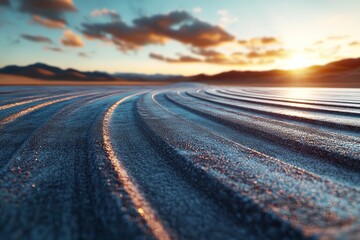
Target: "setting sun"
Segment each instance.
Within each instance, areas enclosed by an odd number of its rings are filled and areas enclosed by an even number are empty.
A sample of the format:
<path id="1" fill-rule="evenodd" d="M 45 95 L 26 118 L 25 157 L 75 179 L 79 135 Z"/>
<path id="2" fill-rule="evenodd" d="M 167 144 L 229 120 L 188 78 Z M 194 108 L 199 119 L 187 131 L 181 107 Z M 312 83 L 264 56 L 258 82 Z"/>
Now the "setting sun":
<path id="1" fill-rule="evenodd" d="M 285 65 L 285 69 L 294 70 L 304 68 L 311 65 L 311 64 L 307 58 L 301 55 L 296 55 L 294 56 L 288 60 L 287 61 Z"/>

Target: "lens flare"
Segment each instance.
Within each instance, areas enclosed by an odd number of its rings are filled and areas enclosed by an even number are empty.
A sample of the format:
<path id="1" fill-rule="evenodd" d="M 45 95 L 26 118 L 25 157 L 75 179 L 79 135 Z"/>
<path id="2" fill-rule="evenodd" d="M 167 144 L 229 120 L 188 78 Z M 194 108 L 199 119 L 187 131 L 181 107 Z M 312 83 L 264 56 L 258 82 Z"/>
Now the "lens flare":
<path id="1" fill-rule="evenodd" d="M 286 69 L 292 70 L 304 68 L 312 64 L 303 56 L 301 55 L 295 55 L 287 61 L 286 65 Z"/>

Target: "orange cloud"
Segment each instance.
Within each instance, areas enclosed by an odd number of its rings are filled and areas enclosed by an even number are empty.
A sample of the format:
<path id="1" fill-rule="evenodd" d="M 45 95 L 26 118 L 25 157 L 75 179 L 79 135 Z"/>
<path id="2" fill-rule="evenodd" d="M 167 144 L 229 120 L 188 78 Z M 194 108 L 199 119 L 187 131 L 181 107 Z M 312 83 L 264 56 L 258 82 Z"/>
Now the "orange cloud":
<path id="1" fill-rule="evenodd" d="M 193 48 L 191 49 L 192 53 L 205 57 L 212 58 L 221 58 L 225 55 L 217 51 L 211 49 L 199 48 Z"/>
<path id="2" fill-rule="evenodd" d="M 343 40 L 348 38 L 348 36 L 330 36 L 326 39 L 331 40 Z"/>
<path id="3" fill-rule="evenodd" d="M 257 52 L 256 51 L 252 51 L 247 54 L 247 57 L 251 59 L 254 58 L 278 58 L 276 59 L 282 58 L 286 58 L 290 56 L 290 52 L 283 49 L 277 49 L 273 50 L 269 50 Z"/>
<path id="4" fill-rule="evenodd" d="M 244 52 L 235 52 L 228 55 L 222 53 L 218 51 L 212 49 L 196 48 L 192 48 L 190 52 L 202 57 L 195 57 L 189 56 L 185 59 L 179 58 L 172 58 L 166 57 L 162 55 L 156 54 L 150 54 L 150 58 L 170 63 L 195 63 L 199 62 L 206 63 L 222 65 L 264 65 L 273 63 L 281 59 L 285 59 L 291 57 L 291 51 L 283 49 L 276 49 L 256 51 Z"/>
<path id="5" fill-rule="evenodd" d="M 75 47 L 83 47 L 84 45 L 84 44 L 80 36 L 77 35 L 70 30 L 66 30 L 65 32 L 64 30 L 64 35 L 62 39 L 61 40 L 62 44 L 66 46 Z"/>
<path id="6" fill-rule="evenodd" d="M 238 40 L 238 42 L 239 44 L 249 48 L 260 47 L 272 45 L 281 45 L 281 41 L 277 38 L 273 37 L 261 37 L 259 38 L 254 38 L 246 40 Z"/>
<path id="7" fill-rule="evenodd" d="M 32 20 L 34 22 L 40 25 L 50 28 L 58 28 L 62 29 L 65 28 L 66 23 L 62 20 L 53 20 L 41 17 L 42 16 L 37 15 L 33 15 Z"/>
<path id="8" fill-rule="evenodd" d="M 37 23 L 43 26 L 50 27 L 54 28 L 55 25 L 60 27 L 59 22 L 66 24 L 66 20 L 63 18 L 63 14 L 67 12 L 73 12 L 77 11 L 77 10 L 72 0 L 20 0 L 19 6 L 19 10 L 24 13 L 28 13 L 34 16 L 37 16 L 36 19 L 33 19 L 35 23 Z"/>
<path id="9" fill-rule="evenodd" d="M 238 43 L 241 45 L 245 45 L 249 42 L 246 40 L 238 40 Z"/>
<path id="10" fill-rule="evenodd" d="M 352 43 L 351 41 L 348 45 L 348 46 L 355 47 L 360 46 L 360 42 L 358 41 L 353 41 Z"/>
<path id="11" fill-rule="evenodd" d="M 264 44 L 280 44 L 280 42 L 277 38 L 271 37 L 264 37 L 260 39 L 261 43 Z"/>
<path id="12" fill-rule="evenodd" d="M 83 24 L 83 33 L 91 39 L 95 39 L 108 41 L 110 40 L 119 47 L 122 51 L 134 50 L 145 45 L 156 44 L 164 44 L 166 40 L 171 39 L 195 47 L 206 47 L 219 45 L 228 42 L 233 41 L 234 37 L 221 28 L 199 20 L 188 13 L 184 11 L 174 11 L 167 14 L 160 14 L 146 17 L 142 17 L 134 20 L 132 26 L 120 20 L 107 23 L 96 23 L 92 24 L 86 23 Z"/>

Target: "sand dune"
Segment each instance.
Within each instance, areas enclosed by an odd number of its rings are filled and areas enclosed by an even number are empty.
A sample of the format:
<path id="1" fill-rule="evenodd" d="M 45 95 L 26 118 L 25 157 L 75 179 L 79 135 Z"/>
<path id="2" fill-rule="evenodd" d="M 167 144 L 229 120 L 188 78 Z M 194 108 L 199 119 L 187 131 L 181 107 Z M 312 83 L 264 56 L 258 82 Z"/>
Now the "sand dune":
<path id="1" fill-rule="evenodd" d="M 306 239 L 310 238 L 337 239 L 358 239 L 360 226 L 360 147 L 360 93 L 358 89 L 237 88 L 189 84 L 179 84 L 166 87 L 105 86 L 101 87 L 1 87 L 0 95 L 0 239 L 30 238 L 43 239 L 65 238 L 70 239 L 114 239 L 119 237 L 127 239 L 243 239 Z"/>

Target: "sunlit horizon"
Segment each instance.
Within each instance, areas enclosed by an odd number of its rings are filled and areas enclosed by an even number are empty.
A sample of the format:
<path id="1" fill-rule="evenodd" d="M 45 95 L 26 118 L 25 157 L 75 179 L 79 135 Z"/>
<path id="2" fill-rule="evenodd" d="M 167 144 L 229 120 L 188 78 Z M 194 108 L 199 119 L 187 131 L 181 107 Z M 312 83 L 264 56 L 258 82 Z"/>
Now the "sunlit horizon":
<path id="1" fill-rule="evenodd" d="M 100 2 L 93 0 L 56 0 L 52 9 L 47 9 L 47 5 L 40 0 L 38 5 L 32 5 L 32 1 L 18 0 L 0 2 L 0 30 L 2 37 L 0 41 L 2 55 L 7 57 L 0 59 L 0 66 L 13 65 L 27 65 L 39 62 L 63 68 L 74 68 L 84 71 L 129 72 L 150 74 L 154 73 L 192 75 L 203 73 L 212 74 L 233 70 L 244 71 L 262 71 L 275 69 L 290 70 L 316 65 L 323 65 L 337 60 L 360 57 L 360 31 L 355 23 L 360 21 L 360 17 L 357 10 L 360 6 L 360 2 L 353 0 L 344 2 L 320 0 L 315 3 L 309 0 L 298 2 L 279 1 L 275 2 L 252 2 L 229 0 L 219 1 L 199 1 L 195 3 L 189 0 L 165 2 L 157 0 L 145 1 Z"/>

